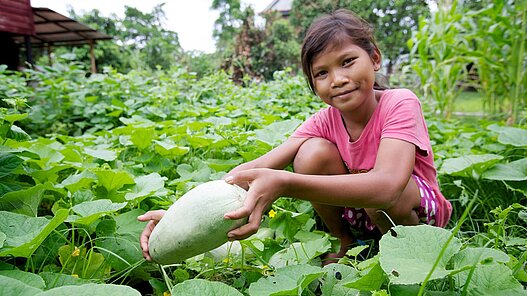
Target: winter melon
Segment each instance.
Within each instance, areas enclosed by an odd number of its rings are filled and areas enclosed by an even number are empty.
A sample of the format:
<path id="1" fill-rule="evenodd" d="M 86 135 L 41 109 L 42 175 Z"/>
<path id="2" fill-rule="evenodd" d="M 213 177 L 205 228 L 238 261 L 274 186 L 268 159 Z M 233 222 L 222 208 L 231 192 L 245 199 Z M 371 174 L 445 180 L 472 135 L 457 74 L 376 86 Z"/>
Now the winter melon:
<path id="1" fill-rule="evenodd" d="M 227 233 L 231 230 L 239 227 L 248 222 L 247 218 L 235 220 L 224 219 L 224 214 L 242 207 L 247 195 L 246 191 L 238 186 L 229 184 L 222 180 L 217 180 L 204 183 L 189 191 L 176 201 L 166 212 L 152 232 L 149 239 L 149 252 L 154 262 L 162 264 L 173 264 L 216 248 L 228 241 Z"/>

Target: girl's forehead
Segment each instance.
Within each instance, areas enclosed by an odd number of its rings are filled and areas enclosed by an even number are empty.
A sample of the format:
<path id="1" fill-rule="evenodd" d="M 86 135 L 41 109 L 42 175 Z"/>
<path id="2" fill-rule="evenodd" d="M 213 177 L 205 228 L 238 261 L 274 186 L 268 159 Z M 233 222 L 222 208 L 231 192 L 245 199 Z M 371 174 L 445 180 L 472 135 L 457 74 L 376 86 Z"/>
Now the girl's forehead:
<path id="1" fill-rule="evenodd" d="M 349 38 L 344 38 L 346 39 L 342 39 L 331 41 L 333 42 L 328 42 L 321 51 L 314 55 L 312 61 L 313 62 L 322 56 L 329 54 L 330 54 L 344 50 L 349 50 L 353 49 L 354 50 L 358 50 L 362 49 Z"/>

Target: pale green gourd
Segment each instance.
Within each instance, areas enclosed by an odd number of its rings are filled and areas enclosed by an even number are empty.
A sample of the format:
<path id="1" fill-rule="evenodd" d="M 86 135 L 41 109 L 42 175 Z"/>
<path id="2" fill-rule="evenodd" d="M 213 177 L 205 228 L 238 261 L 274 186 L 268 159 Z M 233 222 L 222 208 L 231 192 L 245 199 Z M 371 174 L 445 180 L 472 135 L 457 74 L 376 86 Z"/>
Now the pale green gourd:
<path id="1" fill-rule="evenodd" d="M 242 207 L 247 195 L 246 191 L 238 186 L 229 184 L 221 180 L 204 183 L 189 191 L 176 201 L 167 211 L 152 232 L 149 239 L 149 252 L 154 262 L 162 264 L 169 264 L 178 263 L 186 259 L 214 249 L 228 241 L 227 233 L 231 230 L 239 227 L 247 223 L 247 217 L 236 220 L 229 220 L 224 218 L 224 214 L 238 209 Z"/>

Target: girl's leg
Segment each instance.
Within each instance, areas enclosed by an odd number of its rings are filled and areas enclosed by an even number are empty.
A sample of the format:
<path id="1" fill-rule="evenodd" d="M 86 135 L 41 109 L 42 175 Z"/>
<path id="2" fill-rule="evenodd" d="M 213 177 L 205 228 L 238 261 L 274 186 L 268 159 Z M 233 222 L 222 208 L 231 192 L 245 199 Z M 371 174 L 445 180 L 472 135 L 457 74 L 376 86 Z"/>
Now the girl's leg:
<path id="1" fill-rule="evenodd" d="M 348 172 L 335 145 L 327 140 L 319 138 L 312 138 L 302 144 L 295 157 L 293 165 L 295 173 L 318 175 L 328 175 L 347 174 Z M 329 254 L 328 257 L 333 258 L 340 258 L 344 256 L 349 246 L 354 242 L 349 227 L 348 222 L 342 218 L 343 211 L 343 207 L 334 206 L 316 203 L 312 203 L 312 206 L 325 224 L 331 235 L 340 239 L 341 243 L 341 248 L 339 252 L 335 254 Z"/>

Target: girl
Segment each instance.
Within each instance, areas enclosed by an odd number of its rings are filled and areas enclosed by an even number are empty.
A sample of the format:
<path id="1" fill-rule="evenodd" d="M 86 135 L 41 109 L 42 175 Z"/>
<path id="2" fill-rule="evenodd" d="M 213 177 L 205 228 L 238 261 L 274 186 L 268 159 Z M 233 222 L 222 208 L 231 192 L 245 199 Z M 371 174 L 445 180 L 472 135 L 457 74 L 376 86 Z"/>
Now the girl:
<path id="1" fill-rule="evenodd" d="M 372 28 L 363 20 L 348 10 L 338 10 L 332 14 L 317 18 L 307 32 L 302 47 L 302 66 L 311 90 L 329 106 L 316 113 L 299 127 L 288 140 L 261 157 L 237 167 L 227 174 L 225 181 L 248 189 L 248 197 L 243 208 L 224 215 L 227 220 L 249 216 L 247 224 L 228 233 L 229 239 L 244 239 L 257 231 L 264 211 L 280 196 L 287 196 L 310 201 L 332 235 L 340 239 L 341 247 L 339 252 L 328 257 L 343 257 L 355 238 L 350 228 L 379 236 L 389 230 L 393 222 L 402 225 L 415 225 L 421 222 L 442 227 L 448 223 L 452 207 L 439 190 L 428 133 L 418 98 L 408 89 L 379 89 L 375 82 L 376 73 L 381 67 L 381 54 L 375 42 Z M 152 228 L 163 213 L 153 211 L 140 217 L 140 221 L 150 221 L 141 238 L 143 251 L 148 260 L 147 240 Z M 295 173 L 282 170 L 292 162 Z"/>

